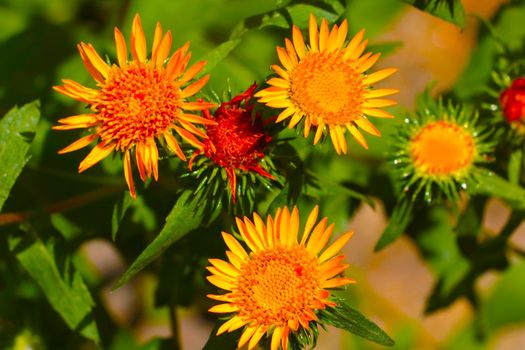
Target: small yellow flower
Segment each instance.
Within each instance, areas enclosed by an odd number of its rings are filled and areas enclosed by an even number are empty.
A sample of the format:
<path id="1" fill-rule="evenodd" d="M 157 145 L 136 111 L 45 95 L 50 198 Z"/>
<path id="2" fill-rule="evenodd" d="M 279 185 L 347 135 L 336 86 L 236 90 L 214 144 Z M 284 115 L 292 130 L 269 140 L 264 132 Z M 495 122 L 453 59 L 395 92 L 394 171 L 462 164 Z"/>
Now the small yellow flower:
<path id="1" fill-rule="evenodd" d="M 415 167 L 419 172 L 429 175 L 436 176 L 453 176 L 457 173 L 463 171 L 472 165 L 476 151 L 475 146 L 475 139 L 466 129 L 452 122 L 442 120 L 429 123 L 421 128 L 417 134 L 411 139 L 410 151 Z"/>
<path id="2" fill-rule="evenodd" d="M 118 64 L 109 65 L 100 57 L 91 44 L 79 43 L 78 48 L 82 59 L 91 76 L 97 81 L 98 90 L 86 87 L 72 80 L 64 79 L 62 86 L 54 86 L 55 90 L 69 97 L 88 104 L 92 112 L 58 120 L 62 124 L 53 128 L 57 130 L 65 130 L 87 128 L 91 133 L 58 152 L 65 153 L 86 147 L 94 141 L 99 140 L 97 144 L 79 165 L 79 172 L 86 170 L 115 151 L 124 152 L 124 174 L 132 197 L 136 196 L 132 175 L 131 160 L 133 154 L 141 178 L 144 182 L 152 176 L 158 180 L 158 150 L 156 141 L 163 143 L 182 160 L 186 159 L 174 135 L 173 131 L 194 147 L 201 149 L 203 145 L 195 136 L 206 137 L 194 124 L 208 124 L 213 122 L 187 111 L 207 110 L 215 105 L 205 102 L 191 102 L 186 100 L 197 93 L 208 81 L 208 75 L 195 82 L 190 82 L 202 69 L 207 62 L 201 61 L 186 70 L 191 55 L 188 51 L 189 41 L 169 57 L 172 40 L 171 32 L 167 31 L 164 35 L 161 26 L 157 23 L 153 42 L 151 58 L 147 59 L 147 46 L 139 15 L 133 19 L 131 38 L 131 49 L 132 61 L 128 60 L 128 50 L 123 36 L 117 27 L 114 31 Z"/>
<path id="3" fill-rule="evenodd" d="M 307 47 L 300 30 L 294 25 L 292 31 L 292 41 L 285 39 L 285 48 L 277 47 L 277 53 L 282 66 L 273 65 L 272 69 L 280 76 L 271 78 L 266 82 L 271 86 L 256 94 L 260 101 L 273 108 L 284 108 L 277 118 L 277 122 L 291 118 L 288 128 L 293 128 L 304 118 L 304 137 L 308 136 L 312 127 L 316 127 L 314 144 L 318 143 L 327 126 L 334 148 L 338 154 L 347 153 L 346 130 L 364 147 L 367 148 L 367 143 L 359 129 L 380 137 L 380 133 L 367 117 L 392 118 L 393 116 L 379 108 L 395 105 L 395 101 L 383 97 L 397 93 L 396 89 L 372 89 L 372 85 L 396 72 L 395 68 L 384 69 L 368 75 L 366 73 L 378 60 L 380 54 L 364 53 L 368 40 L 363 40 L 364 30 L 360 31 L 346 45 L 346 40 L 348 25 L 345 19 L 339 28 L 336 24 L 330 32 L 326 19 L 323 19 L 319 31 L 315 17 L 311 14 L 309 28 L 310 47 Z"/>
<path id="4" fill-rule="evenodd" d="M 208 310 L 215 313 L 229 313 L 233 316 L 220 327 L 217 334 L 245 327 L 238 343 L 239 348 L 248 343 L 248 349 L 253 349 L 265 334 L 271 337 L 271 350 L 277 350 L 280 344 L 284 350 L 288 349 L 288 338 L 291 332 L 296 332 L 301 327 L 308 329 L 310 321 L 318 321 L 316 311 L 335 306 L 334 302 L 330 300 L 330 289 L 353 283 L 352 279 L 338 276 L 349 266 L 342 263 L 344 256 L 338 254 L 352 236 L 352 232 L 345 233 L 332 243 L 328 248 L 324 249 L 332 234 L 334 224 L 328 226 L 326 217 L 317 223 L 318 207 L 314 207 L 307 220 L 303 233 L 299 238 L 299 214 L 296 207 L 290 212 L 288 208 L 278 209 L 274 219 L 269 215 L 265 223 L 255 212 L 252 221 L 245 217 L 244 220 L 236 219 L 239 232 L 249 249 L 249 254 L 232 235 L 222 232 L 226 244 L 230 250 L 226 252 L 229 261 L 210 259 L 212 266 L 207 268 L 211 274 L 207 279 L 214 285 L 229 292 L 221 295 L 207 295 L 212 299 L 222 302 Z"/>

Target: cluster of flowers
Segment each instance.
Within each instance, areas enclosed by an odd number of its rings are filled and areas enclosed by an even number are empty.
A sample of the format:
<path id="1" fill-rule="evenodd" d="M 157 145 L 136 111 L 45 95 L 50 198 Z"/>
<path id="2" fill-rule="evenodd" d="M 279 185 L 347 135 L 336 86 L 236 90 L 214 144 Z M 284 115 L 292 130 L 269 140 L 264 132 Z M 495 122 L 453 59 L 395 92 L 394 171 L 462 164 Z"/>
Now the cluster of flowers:
<path id="1" fill-rule="evenodd" d="M 369 74 L 368 70 L 377 62 L 380 54 L 364 53 L 367 43 L 362 30 L 347 41 L 348 27 L 346 20 L 330 29 L 324 18 L 319 26 L 313 14 L 310 18 L 307 42 L 298 26 L 293 26 L 291 40 L 286 38 L 284 47 L 276 47 L 280 63 L 271 66 L 275 74 L 266 81 L 267 87 L 258 91 L 255 84 L 229 101 L 222 101 L 218 107 L 212 102 L 194 98 L 210 77 L 201 73 L 207 62 L 201 61 L 187 68 L 191 55 L 188 42 L 171 54 L 172 32 L 164 33 L 159 23 L 155 29 L 151 55 L 148 59 L 146 40 L 138 14 L 133 20 L 130 43 L 131 61 L 125 39 L 117 27 L 114 31 L 118 64 L 109 64 L 100 57 L 91 44 L 79 43 L 78 48 L 84 64 L 97 84 L 97 89 L 87 87 L 71 80 L 63 80 L 63 85 L 55 87 L 56 91 L 89 105 L 91 112 L 60 119 L 56 130 L 88 129 L 90 133 L 60 151 L 65 153 L 81 149 L 96 141 L 96 145 L 78 166 L 81 173 L 115 152 L 123 153 L 124 174 L 131 196 L 136 197 L 132 163 L 136 164 L 141 181 L 158 180 L 159 145 L 166 154 L 173 153 L 183 161 L 187 160 L 187 146 L 195 148 L 189 162 L 190 169 L 198 157 L 206 157 L 208 166 L 222 168 L 227 174 L 232 202 L 236 202 L 237 176 L 252 172 L 268 179 L 275 179 L 275 170 L 264 160 L 273 138 L 267 131 L 268 124 L 287 121 L 289 128 L 300 128 L 305 138 L 314 133 L 313 144 L 317 143 L 328 134 L 337 154 L 347 154 L 346 131 L 363 147 L 369 147 L 361 131 L 380 137 L 380 131 L 370 122 L 369 117 L 392 118 L 383 108 L 397 103 L 387 97 L 396 93 L 397 89 L 373 88 L 374 84 L 392 75 L 397 69 L 387 68 Z M 288 335 L 318 320 L 317 311 L 334 306 L 328 290 L 351 283 L 351 279 L 339 276 L 347 268 L 338 254 L 351 236 L 351 231 L 343 234 L 325 249 L 333 230 L 325 218 L 316 224 L 318 212 L 317 206 L 308 217 L 303 233 L 299 236 L 299 211 L 283 208 L 264 222 L 256 213 L 252 219 L 237 219 L 237 228 L 250 253 L 231 234 L 223 233 L 228 261 L 211 259 L 209 282 L 228 293 L 208 296 L 223 303 L 210 308 L 211 312 L 231 314 L 230 318 L 219 329 L 218 334 L 245 327 L 238 345 L 253 349 L 265 334 L 271 336 L 271 349 L 288 348 Z M 402 165 L 405 188 L 415 193 L 436 185 L 444 189 L 462 188 L 468 181 L 471 166 L 486 159 L 485 133 L 479 131 L 475 114 L 440 103 L 427 106 L 406 120 L 407 127 L 401 128 L 394 150 L 396 167 Z M 525 79 L 518 79 L 500 96 L 504 114 L 510 123 L 525 124 Z M 257 103 L 278 110 L 273 117 L 264 119 L 257 111 Z"/>

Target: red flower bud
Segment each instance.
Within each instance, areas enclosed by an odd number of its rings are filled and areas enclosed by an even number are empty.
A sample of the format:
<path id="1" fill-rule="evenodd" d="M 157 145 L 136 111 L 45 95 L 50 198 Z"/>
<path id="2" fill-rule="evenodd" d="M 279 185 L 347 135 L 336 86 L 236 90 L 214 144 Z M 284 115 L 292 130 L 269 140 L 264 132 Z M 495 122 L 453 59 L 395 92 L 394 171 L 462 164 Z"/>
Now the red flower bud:
<path id="1" fill-rule="evenodd" d="M 260 115 L 256 114 L 252 117 L 254 105 L 250 103 L 257 85 L 255 83 L 244 92 L 234 97 L 229 102 L 223 102 L 215 112 L 213 118 L 207 109 L 202 112 L 205 117 L 216 121 L 217 125 L 206 125 L 206 131 L 208 138 L 203 140 L 204 147 L 202 153 L 219 166 L 225 169 L 229 179 L 233 202 L 236 202 L 236 170 L 247 171 L 253 171 L 272 180 L 273 176 L 263 169 L 259 162 L 265 156 L 264 151 L 267 145 L 273 138 L 263 130 L 263 123 Z M 196 152 L 194 157 L 200 153 Z"/>
<path id="2" fill-rule="evenodd" d="M 525 120 L 525 78 L 518 78 L 513 81 L 510 87 L 509 87 L 503 91 L 500 97 L 500 103 L 503 109 L 505 117 L 509 123 L 516 122 L 516 121 Z"/>

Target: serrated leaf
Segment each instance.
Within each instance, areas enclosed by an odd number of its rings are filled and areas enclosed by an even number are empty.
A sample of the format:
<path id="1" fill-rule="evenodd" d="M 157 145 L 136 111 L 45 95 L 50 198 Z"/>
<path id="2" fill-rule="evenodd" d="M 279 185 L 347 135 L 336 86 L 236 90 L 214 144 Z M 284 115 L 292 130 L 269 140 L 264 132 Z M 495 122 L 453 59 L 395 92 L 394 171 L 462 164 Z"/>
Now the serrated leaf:
<path id="1" fill-rule="evenodd" d="M 112 235 L 112 240 L 115 241 L 121 223 L 129 207 L 133 204 L 134 200 L 126 191 L 115 205 L 113 210 L 112 217 L 111 227 Z"/>
<path id="2" fill-rule="evenodd" d="M 465 11 L 462 4 L 461 4 L 460 0 L 401 0 L 415 7 L 432 15 L 440 18 L 457 25 L 462 28 L 464 27 L 465 23 Z"/>
<path id="3" fill-rule="evenodd" d="M 200 201 L 193 196 L 193 191 L 188 190 L 182 193 L 169 214 L 166 219 L 166 223 L 159 234 L 144 250 L 128 269 L 113 288 L 113 290 L 118 288 L 127 282 L 154 260 L 171 245 L 191 231 L 214 220 L 220 211 L 220 205 L 211 210 L 206 204 Z"/>
<path id="4" fill-rule="evenodd" d="M 401 199 L 394 208 L 390 217 L 388 225 L 382 234 L 379 240 L 374 248 L 374 251 L 377 252 L 396 240 L 405 230 L 410 222 L 412 218 L 412 211 L 414 206 L 412 201 L 405 199 Z"/>
<path id="5" fill-rule="evenodd" d="M 346 304 L 345 300 L 339 299 L 335 299 L 336 306 L 322 311 L 321 321 L 329 324 L 335 327 L 343 329 L 366 339 L 382 345 L 389 346 L 395 345 L 394 340 L 376 324 L 368 319 L 358 311 Z"/>
<path id="6" fill-rule="evenodd" d="M 52 307 L 59 313 L 69 328 L 98 343 L 100 339 L 97 327 L 92 314 L 94 302 L 87 288 L 78 271 L 70 264 L 64 267 L 57 262 L 58 252 L 55 242 L 49 242 L 46 246 L 33 228 L 26 226 L 22 235 L 13 235 L 9 237 L 9 248 L 29 274 L 37 283 L 38 283 Z"/>
<path id="7" fill-rule="evenodd" d="M 38 122 L 40 118 L 40 104 L 37 100 L 25 105 L 21 108 L 15 107 L 10 110 L 0 121 L 0 199 L 0 212 L 9 194 L 11 189 L 28 160 L 27 153 L 34 136 Z"/>
<path id="8" fill-rule="evenodd" d="M 241 42 L 241 39 L 233 39 L 222 43 L 208 53 L 200 59 L 206 61 L 207 63 L 198 75 L 197 79 L 207 74 L 221 61 Z"/>

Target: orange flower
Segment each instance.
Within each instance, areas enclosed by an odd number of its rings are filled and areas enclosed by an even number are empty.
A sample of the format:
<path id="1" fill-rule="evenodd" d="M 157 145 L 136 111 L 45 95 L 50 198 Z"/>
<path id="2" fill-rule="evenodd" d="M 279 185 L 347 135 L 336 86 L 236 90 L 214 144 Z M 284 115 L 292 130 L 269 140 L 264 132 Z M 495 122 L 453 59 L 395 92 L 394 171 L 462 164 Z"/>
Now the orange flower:
<path id="1" fill-rule="evenodd" d="M 290 332 L 296 332 L 301 327 L 308 329 L 310 321 L 318 321 L 316 311 L 336 305 L 330 298 L 329 289 L 339 287 L 354 282 L 354 280 L 338 276 L 349 266 L 342 263 L 344 257 L 337 255 L 352 236 L 352 232 L 345 233 L 327 248 L 324 249 L 332 233 L 333 223 L 326 228 L 327 218 L 322 219 L 316 226 L 319 207 L 315 207 L 308 217 L 303 233 L 299 241 L 299 214 L 296 207 L 290 212 L 286 207 L 277 211 L 274 219 L 269 215 L 265 223 L 255 212 L 252 221 L 245 217 L 243 221 L 237 217 L 237 226 L 240 234 L 249 249 L 249 254 L 232 235 L 222 232 L 226 244 L 230 250 L 226 252 L 229 261 L 210 259 L 212 266 L 207 269 L 212 273 L 207 279 L 217 287 L 228 291 L 227 294 L 207 296 L 223 303 L 210 308 L 210 312 L 232 314 L 231 318 L 220 327 L 217 334 L 245 327 L 238 343 L 239 348 L 248 343 L 248 349 L 253 349 L 265 334 L 271 337 L 271 350 L 277 350 L 280 344 L 284 350 L 288 350 L 288 339 Z"/>
<path id="2" fill-rule="evenodd" d="M 188 51 L 189 41 L 168 58 L 172 41 L 171 31 L 167 31 L 164 35 L 161 26 L 157 23 L 153 42 L 151 58 L 147 58 L 146 40 L 138 14 L 132 23 L 131 44 L 132 61 L 128 60 L 128 50 L 123 36 L 117 27 L 114 31 L 117 52 L 118 64 L 109 65 L 100 57 L 91 44 L 79 43 L 78 48 L 84 64 L 97 83 L 98 89 L 86 87 L 72 80 L 64 79 L 62 86 L 54 86 L 55 90 L 76 100 L 89 104 L 92 113 L 77 115 L 58 120 L 61 125 L 54 127 L 55 131 L 84 128 L 90 129 L 90 134 L 76 141 L 58 153 L 62 154 L 80 149 L 98 140 L 97 144 L 79 165 L 79 172 L 83 172 L 115 151 L 124 152 L 124 175 L 132 196 L 136 197 L 131 164 L 134 157 L 141 178 L 144 182 L 151 177 L 158 180 L 158 154 L 157 141 L 164 144 L 182 160 L 186 159 L 173 132 L 194 147 L 200 149 L 204 146 L 195 136 L 205 138 L 207 136 L 193 124 L 208 124 L 213 122 L 190 112 L 212 108 L 213 104 L 205 102 L 191 102 L 187 99 L 196 94 L 208 81 L 209 75 L 194 82 L 191 81 L 201 70 L 207 62 L 201 61 L 186 70 L 191 55 Z"/>
<path id="3" fill-rule="evenodd" d="M 291 118 L 288 128 L 293 128 L 304 118 L 304 137 L 308 136 L 312 127 L 316 128 L 314 144 L 318 143 L 324 131 L 328 128 L 333 145 L 338 154 L 347 152 L 347 145 L 344 134 L 347 130 L 363 147 L 367 148 L 367 143 L 359 129 L 380 137 L 380 133 L 369 120 L 367 116 L 383 118 L 393 118 L 393 116 L 379 108 L 395 105 L 395 101 L 383 97 L 397 93 L 396 89 L 372 89 L 371 85 L 392 75 L 398 69 L 392 68 L 384 69 L 371 74 L 365 74 L 378 60 L 379 54 L 364 53 L 368 40 L 363 41 L 364 31 L 362 30 L 351 39 L 349 43 L 345 45 L 348 25 L 345 19 L 339 28 L 336 24 L 330 32 L 326 19 L 323 19 L 319 31 L 315 17 L 311 14 L 309 28 L 310 47 L 306 45 L 300 29 L 293 25 L 292 40 L 285 39 L 285 48 L 277 47 L 277 53 L 282 66 L 273 65 L 272 69 L 279 75 L 266 81 L 271 87 L 265 89 L 256 94 L 260 102 L 274 108 L 285 108 L 278 117 L 277 122 Z"/>

